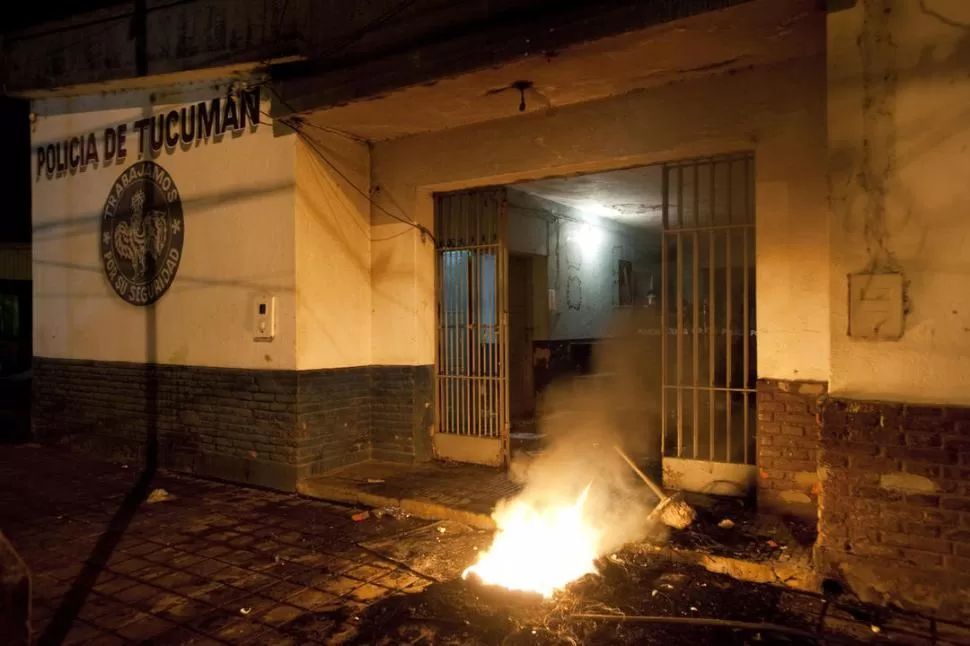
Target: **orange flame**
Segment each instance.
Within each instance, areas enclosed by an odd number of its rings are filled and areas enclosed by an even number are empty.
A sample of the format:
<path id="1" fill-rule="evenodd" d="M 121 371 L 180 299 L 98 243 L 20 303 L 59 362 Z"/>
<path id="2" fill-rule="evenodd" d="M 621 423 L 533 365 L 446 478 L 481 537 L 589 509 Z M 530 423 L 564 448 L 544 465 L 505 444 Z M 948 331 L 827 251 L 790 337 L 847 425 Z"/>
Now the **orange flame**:
<path id="1" fill-rule="evenodd" d="M 463 579 L 474 573 L 486 584 L 500 586 L 513 590 L 538 593 L 547 598 L 573 581 L 587 574 L 596 572 L 595 561 L 597 557 L 601 534 L 583 513 L 591 485 L 587 485 L 575 501 L 568 504 L 547 506 L 540 509 L 522 500 L 516 500 L 494 514 L 498 530 L 488 551 L 480 555 L 478 562 L 464 571 Z"/>

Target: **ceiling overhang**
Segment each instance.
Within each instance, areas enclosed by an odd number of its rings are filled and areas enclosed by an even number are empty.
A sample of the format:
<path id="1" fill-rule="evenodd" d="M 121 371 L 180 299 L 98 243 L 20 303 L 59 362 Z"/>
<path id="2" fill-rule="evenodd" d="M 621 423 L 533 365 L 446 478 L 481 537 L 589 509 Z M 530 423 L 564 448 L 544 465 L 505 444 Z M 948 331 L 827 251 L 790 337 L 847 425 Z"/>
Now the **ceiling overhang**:
<path id="1" fill-rule="evenodd" d="M 327 108 L 304 111 L 301 117 L 313 126 L 340 131 L 361 139 L 379 141 L 469 125 L 621 95 L 641 89 L 825 53 L 825 16 L 817 0 L 751 0 L 717 11 L 712 11 L 660 25 L 580 44 L 541 56 L 524 56 L 505 63 L 412 85 L 369 98 L 350 101 Z M 522 80 L 529 86 L 522 93 L 514 86 Z"/>

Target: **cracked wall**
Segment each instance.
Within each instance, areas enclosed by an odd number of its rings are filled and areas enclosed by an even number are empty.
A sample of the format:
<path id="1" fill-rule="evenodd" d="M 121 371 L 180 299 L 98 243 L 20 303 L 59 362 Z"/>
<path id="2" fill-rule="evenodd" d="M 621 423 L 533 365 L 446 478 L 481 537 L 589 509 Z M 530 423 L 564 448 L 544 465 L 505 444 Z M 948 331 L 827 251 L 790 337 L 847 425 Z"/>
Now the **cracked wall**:
<path id="1" fill-rule="evenodd" d="M 970 90 L 965 73 L 970 64 L 970 8 L 960 1 L 940 0 L 901 3 L 888 0 L 860 0 L 853 9 L 831 13 L 828 20 L 828 126 L 832 269 L 831 275 L 832 335 L 831 391 L 837 395 L 862 399 L 955 404 L 970 404 L 970 374 L 962 365 L 970 346 L 970 293 L 963 287 L 970 268 L 970 238 L 966 238 L 964 212 L 970 200 L 970 187 L 965 180 L 970 169 Z M 879 344 L 848 338 L 847 273 L 870 272 L 901 272 L 905 282 L 905 333 L 900 341 Z"/>
<path id="2" fill-rule="evenodd" d="M 970 4 L 956 0 L 922 0 L 904 3 L 887 0 L 859 0 L 853 7 L 828 16 L 828 129 L 832 267 L 830 288 L 832 312 L 830 400 L 820 410 L 819 482 L 819 535 L 815 563 L 823 574 L 839 578 L 864 600 L 930 611 L 944 617 L 967 618 L 969 490 L 970 372 L 965 368 L 970 345 L 970 293 L 966 288 L 970 259 L 965 212 L 970 202 L 970 156 L 970 83 Z M 904 283 L 905 332 L 900 340 L 889 342 L 862 341 L 848 337 L 847 273 L 890 272 L 903 274 Z"/>

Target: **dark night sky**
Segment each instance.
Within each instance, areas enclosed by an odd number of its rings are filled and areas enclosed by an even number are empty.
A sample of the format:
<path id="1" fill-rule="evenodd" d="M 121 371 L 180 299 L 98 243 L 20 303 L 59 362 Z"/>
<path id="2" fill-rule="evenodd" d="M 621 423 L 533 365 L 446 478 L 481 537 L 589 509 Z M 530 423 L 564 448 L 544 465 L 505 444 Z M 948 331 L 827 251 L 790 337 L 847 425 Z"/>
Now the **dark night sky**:
<path id="1" fill-rule="evenodd" d="M 0 242 L 26 242 L 30 240 L 30 164 L 29 125 L 28 121 L 29 107 L 26 101 L 17 101 L 0 96 L 0 122 L 6 125 L 7 134 L 3 143 L 0 147 L 0 177 L 5 188 L 2 202 L 0 202 Z"/>
<path id="2" fill-rule="evenodd" d="M 31 203 L 30 136 L 28 119 L 29 107 L 27 102 L 0 96 L 0 122 L 6 125 L 6 134 L 0 149 L 0 175 L 4 188 L 4 198 L 0 204 L 0 242 L 29 242 L 31 237 Z M 73 15 L 116 5 L 134 5 L 133 0 L 126 2 L 115 0 L 75 0 L 70 3 L 25 3 L 15 12 L 7 12 L 0 24 L 0 33 L 5 33 L 51 21 L 64 19 Z"/>

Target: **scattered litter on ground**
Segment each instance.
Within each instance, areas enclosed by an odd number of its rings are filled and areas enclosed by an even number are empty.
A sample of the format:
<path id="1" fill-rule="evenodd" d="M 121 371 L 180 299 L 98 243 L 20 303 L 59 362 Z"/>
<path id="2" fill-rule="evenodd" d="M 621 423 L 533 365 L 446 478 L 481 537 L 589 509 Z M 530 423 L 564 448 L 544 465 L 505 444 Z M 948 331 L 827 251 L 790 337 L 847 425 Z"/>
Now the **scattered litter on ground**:
<path id="1" fill-rule="evenodd" d="M 732 529 L 735 525 L 734 521 L 730 519 L 723 519 L 718 523 L 718 527 L 722 529 Z"/>
<path id="2" fill-rule="evenodd" d="M 159 488 L 152 491 L 147 499 L 147 503 L 152 504 L 162 502 L 175 498 L 164 489 Z"/>
<path id="3" fill-rule="evenodd" d="M 375 518 L 380 519 L 386 516 L 398 519 L 405 519 L 410 518 L 410 515 L 399 508 L 389 506 L 383 508 L 372 510 L 372 513 Z"/>
<path id="4" fill-rule="evenodd" d="M 365 511 L 358 512 L 354 513 L 351 517 L 353 521 L 360 522 L 370 517 L 370 512 L 365 510 Z"/>
<path id="5" fill-rule="evenodd" d="M 732 646 L 752 643 L 807 646 L 819 643 L 810 634 L 816 627 L 818 610 L 813 607 L 805 613 L 790 612 L 779 603 L 784 592 L 769 585 L 741 584 L 703 570 L 660 562 L 635 552 L 624 550 L 615 555 L 627 564 L 621 568 L 605 557 L 600 563 L 600 573 L 581 578 L 550 599 L 472 582 L 450 579 L 423 587 L 420 592 L 390 597 L 368 608 L 360 618 L 360 628 L 351 644 L 381 646 L 403 643 L 442 644 L 504 644 L 510 646 L 560 646 L 568 644 L 633 644 L 683 646 L 704 643 Z M 777 625 L 792 627 L 790 632 L 805 635 L 808 639 L 777 634 Z M 708 583 L 721 581 L 731 589 L 729 595 Z M 662 594 L 658 588 L 670 590 Z"/>
<path id="6" fill-rule="evenodd" d="M 643 544 L 659 547 L 761 563 L 784 559 L 783 555 L 788 555 L 786 560 L 805 558 L 815 541 L 815 526 L 808 522 L 793 518 L 780 518 L 759 514 L 753 510 L 743 508 L 741 502 L 730 498 L 694 495 L 687 499 L 697 511 L 697 518 L 687 530 L 663 532 L 663 528 L 657 528 L 656 534 Z M 722 524 L 725 519 L 733 523 L 729 529 Z"/>
<path id="7" fill-rule="evenodd" d="M 248 615 L 252 612 L 252 608 L 251 608 L 243 607 L 245 608 L 240 608 L 239 612 L 243 615 Z"/>
<path id="8" fill-rule="evenodd" d="M 438 526 L 437 529 L 438 532 L 442 534 L 443 534 L 446 532 L 446 528 L 443 526 Z"/>
<path id="9" fill-rule="evenodd" d="M 384 484 L 385 480 L 384 479 L 374 478 L 367 478 L 366 482 L 369 484 Z"/>

